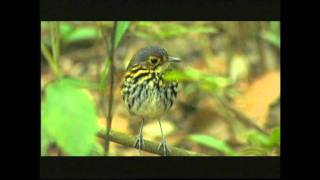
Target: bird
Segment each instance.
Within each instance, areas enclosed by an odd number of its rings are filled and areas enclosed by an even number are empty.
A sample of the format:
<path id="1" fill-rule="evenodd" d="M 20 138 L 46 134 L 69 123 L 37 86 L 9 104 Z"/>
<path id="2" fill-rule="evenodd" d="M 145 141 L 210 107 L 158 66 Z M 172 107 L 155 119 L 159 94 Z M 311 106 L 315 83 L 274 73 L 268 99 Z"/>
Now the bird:
<path id="1" fill-rule="evenodd" d="M 150 45 L 138 50 L 131 59 L 126 69 L 126 72 L 123 79 L 121 87 L 121 93 L 123 100 L 129 111 L 130 115 L 136 116 L 142 119 L 140 124 L 139 133 L 134 143 L 134 147 L 139 149 L 141 155 L 141 150 L 144 146 L 143 131 L 143 126 L 146 120 L 157 119 L 160 127 L 162 140 L 157 149 L 165 156 L 169 155 L 171 151 L 162 129 L 161 121 L 161 117 L 167 113 L 172 106 L 177 96 L 178 90 L 178 82 L 175 80 L 168 81 L 163 76 L 172 69 L 171 63 L 181 62 L 180 58 L 169 56 L 165 49 L 157 45 Z"/>

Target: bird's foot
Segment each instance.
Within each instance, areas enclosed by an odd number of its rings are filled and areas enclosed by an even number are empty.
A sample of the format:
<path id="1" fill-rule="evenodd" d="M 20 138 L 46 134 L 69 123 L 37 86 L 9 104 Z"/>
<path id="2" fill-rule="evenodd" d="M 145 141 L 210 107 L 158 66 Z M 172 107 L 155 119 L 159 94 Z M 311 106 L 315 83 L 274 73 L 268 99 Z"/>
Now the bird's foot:
<path id="1" fill-rule="evenodd" d="M 144 149 L 144 140 L 142 135 L 138 135 L 136 138 L 134 145 L 134 147 L 139 149 L 139 153 L 143 147 Z"/>
<path id="2" fill-rule="evenodd" d="M 158 151 L 162 151 L 161 150 L 163 151 L 163 155 L 166 156 L 168 156 L 171 151 L 171 148 L 170 150 L 169 145 L 166 140 L 161 140 L 163 141 L 159 144 L 158 149 Z"/>

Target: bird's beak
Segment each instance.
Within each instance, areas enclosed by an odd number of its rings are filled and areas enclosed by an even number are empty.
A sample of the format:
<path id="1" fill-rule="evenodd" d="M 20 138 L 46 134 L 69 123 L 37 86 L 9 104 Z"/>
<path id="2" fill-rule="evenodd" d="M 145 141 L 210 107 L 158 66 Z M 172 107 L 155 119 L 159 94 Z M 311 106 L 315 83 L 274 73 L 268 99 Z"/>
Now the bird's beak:
<path id="1" fill-rule="evenodd" d="M 181 59 L 176 57 L 169 57 L 169 62 L 181 62 Z"/>

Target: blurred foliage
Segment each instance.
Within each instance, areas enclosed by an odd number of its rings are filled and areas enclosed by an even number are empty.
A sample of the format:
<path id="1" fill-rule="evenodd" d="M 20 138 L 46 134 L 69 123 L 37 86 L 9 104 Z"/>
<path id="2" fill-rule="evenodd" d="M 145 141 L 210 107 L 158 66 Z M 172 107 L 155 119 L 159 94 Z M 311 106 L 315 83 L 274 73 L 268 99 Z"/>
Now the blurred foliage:
<path id="1" fill-rule="evenodd" d="M 167 38 L 176 38 L 195 33 L 199 33 L 203 34 L 210 33 L 217 33 L 218 31 L 217 29 L 211 26 L 194 26 L 190 28 L 179 23 L 169 23 L 165 26 L 156 26 L 155 27 L 154 22 L 147 22 L 143 21 L 145 22 L 137 22 L 137 24 L 136 31 L 132 32 L 138 37 L 152 40 L 156 39 L 157 40 L 163 40 Z"/>
<path id="2" fill-rule="evenodd" d="M 253 132 L 248 135 L 247 140 L 249 147 L 243 149 L 241 153 L 245 155 L 275 155 L 273 150 L 279 150 L 280 140 L 280 127 L 275 127 L 271 134 L 272 135 L 267 135 L 257 132 Z"/>
<path id="3" fill-rule="evenodd" d="M 79 24 L 74 22 L 59 22 L 58 29 L 61 36 L 61 41 L 66 44 L 75 42 L 80 41 L 93 39 L 97 39 L 101 38 L 101 34 L 99 32 L 98 28 L 95 24 L 91 24 L 84 26 L 79 27 Z M 49 24 L 56 23 L 58 22 L 50 22 L 42 21 L 41 24 L 42 29 L 44 30 L 49 29 L 51 25 Z M 41 36 L 42 42 L 43 42 L 50 46 L 53 44 L 49 42 L 49 37 L 47 36 Z"/>
<path id="4" fill-rule="evenodd" d="M 69 24 L 63 23 L 61 26 L 61 32 L 63 36 L 63 40 L 66 42 L 79 41 L 79 40 L 90 39 L 99 38 L 99 34 L 96 28 L 95 27 L 91 27 L 75 28 Z"/>
<path id="5" fill-rule="evenodd" d="M 130 21 L 122 21 L 118 22 L 118 24 L 116 30 L 115 38 L 115 42 L 114 46 L 117 47 L 118 47 L 119 44 L 126 31 L 127 31 L 131 23 Z"/>
<path id="6" fill-rule="evenodd" d="M 228 78 L 211 74 L 205 73 L 202 72 L 194 68 L 189 67 L 182 71 L 172 70 L 165 74 L 164 78 L 169 81 L 175 80 L 182 81 L 188 81 L 197 82 L 200 87 L 204 90 L 206 90 L 210 91 L 222 89 L 228 86 L 230 83 Z"/>
<path id="7" fill-rule="evenodd" d="M 230 68 L 230 73 L 229 75 L 230 81 L 234 83 L 242 79 L 247 79 L 249 75 L 249 65 L 248 61 L 245 56 L 237 55 L 236 56 L 235 55 L 231 61 Z"/>
<path id="8" fill-rule="evenodd" d="M 113 62 L 116 67 L 115 76 L 116 80 L 114 97 L 115 103 L 114 117 L 112 128 L 135 136 L 139 125 L 139 120 L 133 120 L 123 105 L 118 87 L 125 70 L 125 65 L 139 48 L 152 44 L 158 44 L 166 48 L 170 55 L 182 58 L 183 62 L 176 65 L 175 70 L 168 71 L 164 78 L 168 80 L 180 80 L 180 90 L 177 100 L 163 122 L 164 131 L 168 138 L 169 143 L 175 146 L 212 155 L 242 156 L 247 155 L 251 156 L 280 155 L 280 102 L 273 106 L 280 98 L 280 73 L 279 69 L 280 31 L 280 22 L 276 21 L 266 22 L 221 22 L 199 21 L 187 22 L 119 21 L 114 36 L 115 58 Z M 113 22 L 105 21 L 96 22 L 82 21 L 64 21 L 60 22 L 41 22 L 41 47 L 43 58 L 42 68 L 46 68 L 46 62 L 52 71 L 42 71 L 41 80 L 41 86 L 44 93 L 41 110 L 41 155 L 58 155 L 54 151 L 52 144 L 56 144 L 63 155 L 103 155 L 103 147 L 96 138 L 96 133 L 101 129 L 105 128 L 105 119 L 96 106 L 99 92 L 107 91 L 110 66 L 109 54 Z M 233 105 L 253 122 L 268 133 L 261 133 L 245 125 L 225 107 L 216 104 L 216 95 L 228 97 L 228 103 Z M 156 121 L 150 121 L 145 124 L 145 138 L 155 141 L 160 139 L 160 130 Z M 128 156 L 139 155 L 136 150 L 111 143 L 110 151 L 112 155 Z M 78 57 L 82 57 L 87 60 L 81 63 Z M 62 69 L 67 65 L 71 67 L 68 71 Z M 79 72 L 84 74 L 85 80 L 80 77 Z M 146 153 L 147 157 L 153 155 Z"/>
<path id="9" fill-rule="evenodd" d="M 117 48 L 126 31 L 127 31 L 130 26 L 131 22 L 127 21 L 119 21 L 117 25 L 115 31 L 115 35 L 114 45 L 113 43 L 114 48 Z M 101 80 L 100 81 L 99 89 L 102 93 L 105 89 L 108 77 L 111 64 L 111 60 L 110 59 L 106 59 L 105 63 L 105 67 L 103 71 Z"/>
<path id="10" fill-rule="evenodd" d="M 99 91 L 101 92 L 105 91 L 107 82 L 109 75 L 109 73 L 111 65 L 111 62 L 108 57 L 105 61 L 105 67 L 103 71 L 99 86 Z"/>
<path id="11" fill-rule="evenodd" d="M 78 156 L 83 155 L 88 155 L 96 142 L 95 140 L 95 136 L 98 130 L 98 119 L 95 104 L 90 94 L 87 90 L 82 89 L 75 85 L 73 80 L 67 79 L 61 79 L 59 81 L 49 84 L 46 91 L 46 98 L 42 107 L 41 121 L 43 131 L 51 137 L 61 147 L 69 154 Z"/>
<path id="12" fill-rule="evenodd" d="M 261 35 L 263 39 L 264 39 L 273 45 L 279 48 L 280 48 L 280 22 L 279 22 L 273 21 L 275 22 L 271 22 L 271 26 L 270 30 L 267 30 L 263 31 Z"/>
<path id="13" fill-rule="evenodd" d="M 227 155 L 231 155 L 233 156 L 237 155 L 237 152 L 233 150 L 230 146 L 223 141 L 220 140 L 212 136 L 197 134 L 193 135 L 191 135 L 188 137 L 189 139 L 198 143 L 202 145 L 206 146 L 215 150 L 221 151 Z"/>
<path id="14" fill-rule="evenodd" d="M 45 39 L 41 41 L 41 50 L 43 54 L 49 63 L 51 67 L 51 68 L 57 77 L 58 76 L 60 79 L 62 76 L 62 72 L 60 68 L 58 60 L 59 60 L 60 56 L 60 38 L 59 23 L 57 22 L 49 22 L 48 25 L 50 33 L 51 47 L 51 52 L 49 49 L 45 44 Z M 45 23 L 40 23 L 43 24 Z"/>

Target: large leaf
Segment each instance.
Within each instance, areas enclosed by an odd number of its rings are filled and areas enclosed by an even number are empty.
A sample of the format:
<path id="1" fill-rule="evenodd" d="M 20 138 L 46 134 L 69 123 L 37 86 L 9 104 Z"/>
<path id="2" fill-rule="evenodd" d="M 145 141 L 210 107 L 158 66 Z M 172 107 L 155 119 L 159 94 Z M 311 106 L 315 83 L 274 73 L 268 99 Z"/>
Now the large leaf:
<path id="1" fill-rule="evenodd" d="M 126 31 L 127 31 L 131 23 L 130 21 L 119 21 L 117 25 L 115 36 L 115 48 L 118 47 L 119 44 Z"/>
<path id="2" fill-rule="evenodd" d="M 222 152 L 228 155 L 237 155 L 237 152 L 233 150 L 230 146 L 223 141 L 216 138 L 212 136 L 205 135 L 199 134 L 194 134 L 196 135 L 191 135 L 190 134 L 189 139 L 200 144 L 214 149 Z"/>
<path id="3" fill-rule="evenodd" d="M 95 145 L 95 135 L 98 130 L 98 119 L 95 104 L 90 94 L 86 90 L 79 88 L 79 86 L 75 84 L 73 80 L 69 79 L 63 79 L 48 85 L 46 92 L 46 98 L 42 108 L 41 118 L 42 122 L 42 130 L 51 137 L 66 152 L 71 155 L 88 155 Z"/>

